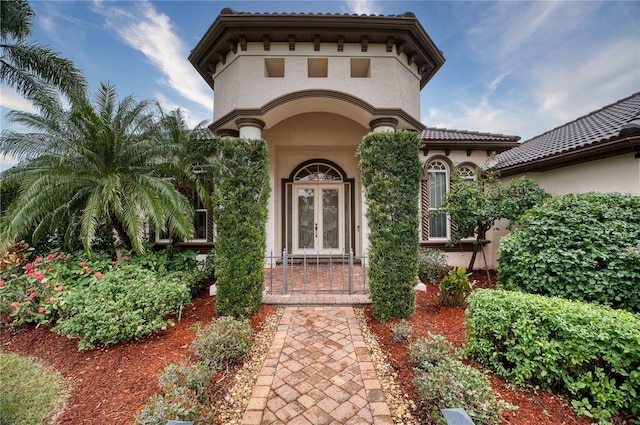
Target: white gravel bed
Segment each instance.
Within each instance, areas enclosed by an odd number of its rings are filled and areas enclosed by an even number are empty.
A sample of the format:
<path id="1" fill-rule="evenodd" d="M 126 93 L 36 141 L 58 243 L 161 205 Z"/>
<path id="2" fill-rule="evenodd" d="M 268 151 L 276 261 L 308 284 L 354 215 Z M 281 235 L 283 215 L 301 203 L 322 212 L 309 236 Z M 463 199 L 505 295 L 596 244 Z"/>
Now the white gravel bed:
<path id="1" fill-rule="evenodd" d="M 247 406 L 254 387 L 272 342 L 277 331 L 280 320 L 284 312 L 284 308 L 278 308 L 276 312 L 267 317 L 264 325 L 261 331 L 255 335 L 254 343 L 242 366 L 238 371 L 235 377 L 235 384 L 229 389 L 219 406 L 214 407 L 216 422 L 230 425 L 239 425 L 242 420 L 243 414 Z"/>
<path id="2" fill-rule="evenodd" d="M 361 329 L 364 341 L 368 348 L 379 380 L 387 403 L 391 412 L 392 418 L 397 425 L 419 425 L 420 423 L 418 419 L 414 417 L 412 412 L 415 412 L 416 408 L 414 403 L 407 394 L 403 393 L 395 381 L 396 373 L 388 362 L 385 354 L 381 349 L 373 333 L 368 329 L 366 317 L 362 308 L 354 308 L 356 317 Z"/>

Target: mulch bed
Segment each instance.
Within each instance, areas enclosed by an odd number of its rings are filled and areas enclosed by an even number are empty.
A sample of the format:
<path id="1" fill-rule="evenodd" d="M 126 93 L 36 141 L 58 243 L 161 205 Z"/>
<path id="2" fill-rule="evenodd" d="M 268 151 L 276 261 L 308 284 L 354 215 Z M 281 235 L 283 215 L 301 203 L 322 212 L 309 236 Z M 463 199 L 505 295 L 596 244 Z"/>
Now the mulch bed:
<path id="1" fill-rule="evenodd" d="M 215 316 L 215 298 L 210 297 L 207 290 L 193 300 L 193 304 L 185 307 L 182 313 L 181 320 L 164 332 L 142 340 L 94 350 L 78 351 L 76 341 L 54 333 L 47 326 L 27 326 L 15 329 L 7 327 L 0 328 L 1 351 L 37 357 L 60 372 L 71 384 L 71 393 L 67 407 L 57 420 L 56 424 L 132 424 L 135 416 L 151 396 L 159 392 L 158 378 L 168 364 L 180 362 L 190 356 L 189 345 L 194 339 L 196 332 L 194 327 L 196 323 L 208 324 Z M 252 327 L 258 332 L 265 318 L 276 310 L 273 306 L 262 305 L 258 314 L 251 318 Z M 222 389 L 228 386 L 234 375 L 228 373 L 223 377 L 215 377 L 213 381 Z"/>
<path id="2" fill-rule="evenodd" d="M 77 348 L 77 342 L 51 332 L 47 326 L 28 326 L 15 329 L 8 327 L 0 328 L 1 351 L 38 357 L 59 371 L 71 383 L 71 394 L 66 408 L 58 418 L 57 424 L 131 424 L 135 415 L 153 394 L 159 393 L 157 381 L 165 366 L 189 358 L 189 344 L 195 339 L 195 323 L 208 324 L 215 316 L 215 299 L 205 291 L 183 310 L 181 320 L 161 334 L 138 341 L 99 349 L 80 352 Z M 519 407 L 517 411 L 504 411 L 502 424 L 538 425 L 590 424 L 588 418 L 577 416 L 563 399 L 543 391 L 532 392 L 514 388 L 498 377 L 489 375 L 493 388 L 500 398 Z M 416 313 L 409 321 L 413 326 L 415 338 L 429 332 L 443 335 L 456 346 L 465 345 L 464 308 L 438 306 L 437 287 L 428 284 L 426 292 L 418 292 Z M 401 388 L 415 400 L 415 390 L 411 382 L 413 377 L 406 345 L 393 342 L 391 331 L 394 321 L 383 324 L 371 319 L 371 311 L 369 307 L 364 310 L 369 317 L 369 327 L 377 336 L 379 344 L 387 354 L 389 362 L 397 371 L 397 381 Z M 233 374 L 228 372 L 223 376 L 214 378 L 212 393 L 221 393 L 232 384 Z M 275 307 L 263 305 L 257 315 L 252 318 L 252 326 L 257 332 L 267 316 L 275 311 Z M 473 279 L 479 280 L 478 287 L 487 287 L 486 273 L 474 273 Z"/>
<path id="3" fill-rule="evenodd" d="M 498 377 L 488 374 L 493 389 L 499 398 L 511 404 L 519 406 L 519 410 L 503 412 L 502 424 L 525 425 L 556 425 L 591 424 L 590 419 L 576 415 L 566 401 L 553 394 L 540 390 L 536 392 L 517 389 Z M 417 292 L 416 312 L 408 321 L 413 327 L 412 337 L 426 336 L 427 332 L 443 335 L 455 346 L 460 347 L 466 343 L 464 320 L 464 308 L 439 306 L 437 285 L 428 284 L 426 292 Z M 371 308 L 367 307 L 365 311 L 368 317 L 369 328 L 377 335 L 379 345 L 387 355 L 389 362 L 397 372 L 396 382 L 404 389 L 405 393 L 417 401 L 415 389 L 412 383 L 413 375 L 412 368 L 407 366 L 410 362 L 406 343 L 402 344 L 393 341 L 391 329 L 398 321 L 391 320 L 383 324 L 373 319 Z M 486 288 L 494 286 L 488 283 L 485 271 L 476 271 L 469 279 L 477 281 L 476 288 Z M 491 272 L 491 282 L 496 283 L 496 272 Z"/>

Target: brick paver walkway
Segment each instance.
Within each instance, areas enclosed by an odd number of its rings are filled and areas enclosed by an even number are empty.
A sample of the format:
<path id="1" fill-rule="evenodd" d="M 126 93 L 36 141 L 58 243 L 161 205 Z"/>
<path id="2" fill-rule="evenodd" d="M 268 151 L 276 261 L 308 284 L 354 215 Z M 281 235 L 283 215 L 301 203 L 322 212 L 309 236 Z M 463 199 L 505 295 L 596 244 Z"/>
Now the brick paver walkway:
<path id="1" fill-rule="evenodd" d="M 277 332 L 257 381 L 242 421 L 242 425 L 275 424 L 304 425 L 355 424 L 394 424 L 367 348 L 364 341 L 352 307 L 342 306 L 313 307 L 286 307 Z"/>

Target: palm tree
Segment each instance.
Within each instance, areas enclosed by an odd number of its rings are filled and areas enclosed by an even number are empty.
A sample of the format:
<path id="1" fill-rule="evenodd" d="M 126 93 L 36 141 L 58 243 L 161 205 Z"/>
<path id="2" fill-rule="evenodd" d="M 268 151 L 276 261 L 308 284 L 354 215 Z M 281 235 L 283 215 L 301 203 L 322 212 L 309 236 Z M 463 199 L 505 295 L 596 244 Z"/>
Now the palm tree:
<path id="1" fill-rule="evenodd" d="M 158 230 L 168 224 L 176 236 L 190 238 L 193 232 L 193 211 L 188 201 L 163 174 L 166 164 L 173 161 L 178 148 L 175 143 L 164 141 L 153 103 L 146 101 L 137 102 L 131 95 L 119 101 L 114 86 L 102 83 L 92 99 L 87 96 L 73 101 L 69 109 L 64 109 L 61 102 L 42 105 L 38 114 L 12 110 L 8 115 L 9 121 L 21 124 L 33 131 L 24 133 L 9 130 L 2 133 L 2 154 L 11 155 L 22 161 L 18 165 L 4 172 L 1 177 L 20 182 L 19 196 L 9 207 L 0 228 L 0 242 L 7 243 L 34 229 L 36 234 L 44 228 L 55 229 L 64 224 L 70 229 L 77 228 L 84 248 L 89 253 L 97 231 L 101 226 L 106 225 L 114 230 L 122 247 L 141 253 L 143 249 L 142 243 L 146 222 Z"/>
<path id="2" fill-rule="evenodd" d="M 36 97 L 51 96 L 55 87 L 68 96 L 81 95 L 86 89 L 86 81 L 82 74 L 70 60 L 61 57 L 59 53 L 49 47 L 26 41 L 31 34 L 31 20 L 35 15 L 27 0 L 1 0 L 0 5 L 0 46 L 2 51 L 0 61 L 0 83 L 13 88 L 21 95 L 29 99 Z"/>
<path id="3" fill-rule="evenodd" d="M 194 191 L 209 210 L 212 206 L 211 194 L 212 188 L 212 170 L 208 164 L 215 155 L 214 134 L 206 127 L 207 121 L 203 121 L 197 124 L 193 129 L 189 129 L 182 110 L 178 109 L 173 110 L 166 114 L 160 108 L 162 116 L 160 123 L 163 134 L 163 139 L 167 142 L 178 147 L 171 168 L 164 171 L 175 179 L 175 184 L 178 189 L 184 192 Z"/>

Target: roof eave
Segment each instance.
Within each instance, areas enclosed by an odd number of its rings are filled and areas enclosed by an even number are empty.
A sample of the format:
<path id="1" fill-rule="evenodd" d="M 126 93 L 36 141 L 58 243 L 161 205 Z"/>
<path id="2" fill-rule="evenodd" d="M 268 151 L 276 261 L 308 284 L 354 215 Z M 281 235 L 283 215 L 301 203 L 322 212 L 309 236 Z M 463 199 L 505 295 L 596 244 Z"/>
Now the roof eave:
<path id="1" fill-rule="evenodd" d="M 417 64 L 420 74 L 420 84 L 421 90 L 443 65 L 446 60 L 414 15 L 409 13 L 395 16 L 331 15 L 281 14 L 249 14 L 223 10 L 187 58 L 213 90 L 214 86 L 213 77 L 217 63 L 224 60 L 229 51 L 234 50 L 242 32 L 250 32 L 264 34 L 295 35 L 296 31 L 306 34 L 317 31 L 324 36 L 332 34 L 331 38 L 322 42 L 333 42 L 333 36 L 337 39 L 339 34 L 367 32 L 383 34 L 395 44 L 398 51 L 408 51 L 414 53 L 409 60 Z"/>
<path id="2" fill-rule="evenodd" d="M 500 153 L 521 145 L 517 141 L 509 140 L 502 141 L 496 140 L 479 141 L 459 140 L 433 140 L 423 139 L 422 144 L 422 150 L 426 149 L 463 150 L 486 150 L 492 152 Z"/>
<path id="3" fill-rule="evenodd" d="M 595 144 L 575 150 L 565 152 L 551 156 L 530 161 L 501 168 L 494 168 L 499 171 L 501 176 L 508 176 L 530 172 L 541 172 L 548 171 L 559 168 L 625 154 L 640 150 L 640 136 L 633 136 L 619 139 L 610 140 L 603 143 Z"/>

